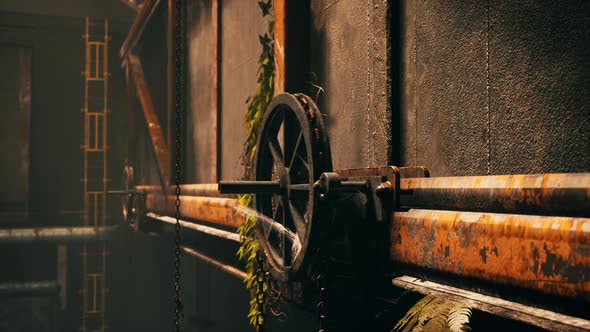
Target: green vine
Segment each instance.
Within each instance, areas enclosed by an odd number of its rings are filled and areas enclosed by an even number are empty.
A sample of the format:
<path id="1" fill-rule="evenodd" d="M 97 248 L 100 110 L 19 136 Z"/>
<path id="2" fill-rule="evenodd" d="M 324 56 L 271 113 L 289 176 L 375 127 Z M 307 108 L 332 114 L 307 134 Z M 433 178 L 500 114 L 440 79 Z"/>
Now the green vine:
<path id="1" fill-rule="evenodd" d="M 274 63 L 274 20 L 271 19 L 268 24 L 268 31 L 259 37 L 262 50 L 258 60 L 258 76 L 255 94 L 247 98 L 246 102 L 247 106 L 244 121 L 246 128 L 247 136 L 241 158 L 245 168 L 243 178 L 245 180 L 253 180 L 255 175 L 254 170 L 254 162 L 259 131 L 265 111 L 274 94 L 274 74 L 275 70 Z M 248 317 L 251 325 L 257 328 L 256 320 L 257 314 L 256 292 L 257 288 L 256 276 L 257 264 L 257 257 L 259 250 L 259 244 L 255 236 L 256 219 L 252 216 L 245 216 L 243 222 L 237 231 L 243 240 L 237 254 L 238 258 L 246 264 L 247 277 L 244 282 L 250 293 L 250 306 Z M 251 194 L 238 195 L 238 204 L 249 208 L 253 207 L 253 198 Z M 272 6 L 272 0 L 257 2 L 261 9 L 263 17 L 270 15 Z M 263 290 L 267 293 L 269 283 L 265 283 Z"/>

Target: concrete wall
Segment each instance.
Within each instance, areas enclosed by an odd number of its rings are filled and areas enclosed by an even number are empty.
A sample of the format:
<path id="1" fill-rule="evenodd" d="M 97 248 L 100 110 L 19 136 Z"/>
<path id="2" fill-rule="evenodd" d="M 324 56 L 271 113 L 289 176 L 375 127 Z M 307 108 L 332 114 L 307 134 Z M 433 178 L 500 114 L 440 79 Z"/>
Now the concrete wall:
<path id="1" fill-rule="evenodd" d="M 558 172 L 581 172 L 590 170 L 589 93 L 587 60 L 588 54 L 590 4 L 583 1 L 522 1 L 516 2 L 404 1 L 399 9 L 400 34 L 392 40 L 400 52 L 400 76 L 398 81 L 400 93 L 400 131 L 399 153 L 401 165 L 423 165 L 429 168 L 433 176 Z"/>

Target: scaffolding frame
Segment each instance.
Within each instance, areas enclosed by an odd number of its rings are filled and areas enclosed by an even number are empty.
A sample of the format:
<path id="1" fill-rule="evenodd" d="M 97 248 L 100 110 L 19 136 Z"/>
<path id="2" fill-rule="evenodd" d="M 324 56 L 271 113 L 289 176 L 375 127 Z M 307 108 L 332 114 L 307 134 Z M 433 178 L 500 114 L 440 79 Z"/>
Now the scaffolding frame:
<path id="1" fill-rule="evenodd" d="M 84 114 L 84 142 L 82 146 L 84 163 L 83 188 L 84 209 L 83 214 L 83 225 L 97 228 L 107 226 L 107 203 L 108 173 L 107 153 L 108 149 L 107 131 L 108 125 L 108 79 L 110 75 L 108 68 L 108 46 L 110 38 L 108 34 L 108 20 L 93 22 L 86 16 L 85 21 L 85 32 L 82 37 L 85 43 L 85 67 L 82 73 L 84 77 L 84 106 L 82 110 Z M 81 332 L 104 332 L 107 328 L 105 320 L 107 287 L 106 286 L 106 261 L 108 254 L 106 242 L 98 240 L 83 243 L 81 255 L 83 268 L 82 281 L 83 285 L 80 291 L 82 298 L 82 317 Z"/>

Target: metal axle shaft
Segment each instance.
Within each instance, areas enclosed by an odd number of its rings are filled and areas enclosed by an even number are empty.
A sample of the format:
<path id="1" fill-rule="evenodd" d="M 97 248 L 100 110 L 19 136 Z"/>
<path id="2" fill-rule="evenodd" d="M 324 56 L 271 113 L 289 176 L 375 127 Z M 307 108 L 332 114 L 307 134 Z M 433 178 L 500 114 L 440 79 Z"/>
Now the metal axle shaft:
<path id="1" fill-rule="evenodd" d="M 279 194 L 284 190 L 278 181 L 219 181 L 218 186 L 219 192 L 223 194 L 228 194 L 232 193 L 236 194 L 251 193 L 264 193 Z"/>

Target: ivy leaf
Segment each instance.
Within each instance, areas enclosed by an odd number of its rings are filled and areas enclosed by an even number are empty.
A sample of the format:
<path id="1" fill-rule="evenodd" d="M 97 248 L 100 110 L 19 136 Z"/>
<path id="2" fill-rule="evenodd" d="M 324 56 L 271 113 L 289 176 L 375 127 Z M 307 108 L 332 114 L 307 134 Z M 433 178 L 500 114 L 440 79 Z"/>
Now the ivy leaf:
<path id="1" fill-rule="evenodd" d="M 263 17 L 269 15 L 270 11 L 270 10 L 272 7 L 271 0 L 267 1 L 269 2 L 259 1 L 258 4 L 261 9 L 262 9 Z"/>
<path id="2" fill-rule="evenodd" d="M 247 134 L 243 147 L 243 152 L 241 156 L 241 161 L 244 166 L 244 172 L 243 179 L 248 180 L 253 179 L 254 173 L 253 165 L 255 157 L 258 134 L 265 111 L 274 93 L 274 23 L 271 18 L 268 23 L 268 31 L 259 36 L 261 50 L 258 59 L 258 67 L 255 93 L 246 99 L 246 108 L 243 119 Z M 244 282 L 250 293 L 250 307 L 248 315 L 251 325 L 256 326 L 257 303 L 256 298 L 257 283 L 255 273 L 257 266 L 257 257 L 259 250 L 259 243 L 255 237 L 256 219 L 251 216 L 245 216 L 237 231 L 242 240 L 240 247 L 236 254 L 240 260 L 244 262 L 247 275 Z M 244 194 L 238 196 L 238 205 L 246 207 L 253 207 L 253 195 Z M 262 0 L 257 2 L 262 11 L 263 17 L 271 14 L 272 0 Z M 264 284 L 262 290 L 268 290 L 268 285 Z"/>

